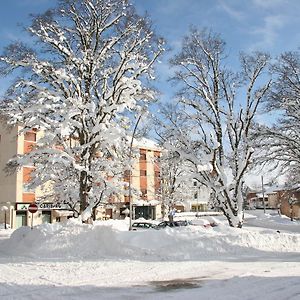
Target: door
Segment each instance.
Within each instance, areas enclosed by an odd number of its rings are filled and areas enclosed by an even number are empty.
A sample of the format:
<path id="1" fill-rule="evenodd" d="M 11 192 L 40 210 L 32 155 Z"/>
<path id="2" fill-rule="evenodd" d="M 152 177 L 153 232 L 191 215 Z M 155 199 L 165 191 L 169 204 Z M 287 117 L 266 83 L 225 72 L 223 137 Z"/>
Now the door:
<path id="1" fill-rule="evenodd" d="M 16 214 L 16 228 L 22 227 L 23 226 L 27 226 L 27 215 L 26 211 L 17 211 Z"/>

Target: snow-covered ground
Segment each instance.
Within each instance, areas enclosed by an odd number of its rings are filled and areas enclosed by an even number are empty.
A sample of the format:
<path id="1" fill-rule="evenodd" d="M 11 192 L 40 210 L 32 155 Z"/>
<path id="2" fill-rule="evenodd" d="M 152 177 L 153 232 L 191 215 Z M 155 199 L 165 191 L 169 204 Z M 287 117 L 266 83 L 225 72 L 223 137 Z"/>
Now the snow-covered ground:
<path id="1" fill-rule="evenodd" d="M 84 225 L 74 220 L 65 223 L 38 225 L 32 230 L 26 227 L 14 231 L 0 230 L 0 299 L 215 299 L 260 299 L 269 300 L 300 299 L 300 235 L 299 230 L 300 222 L 293 222 L 272 214 L 265 215 L 260 212 L 248 212 L 245 229 L 229 228 L 223 220 L 217 227 L 190 226 L 177 228 L 153 229 L 129 232 L 127 221 L 105 221 L 90 225 Z M 255 221 L 262 222 L 270 228 L 255 227 Z M 285 232 L 277 229 L 286 223 Z M 252 225 L 246 225 L 250 219 Z"/>

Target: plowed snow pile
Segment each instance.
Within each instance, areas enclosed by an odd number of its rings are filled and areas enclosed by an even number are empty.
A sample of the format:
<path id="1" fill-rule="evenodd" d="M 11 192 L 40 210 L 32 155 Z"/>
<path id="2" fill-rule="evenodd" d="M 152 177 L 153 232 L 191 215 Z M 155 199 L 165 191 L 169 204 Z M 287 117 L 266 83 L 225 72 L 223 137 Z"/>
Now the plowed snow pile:
<path id="1" fill-rule="evenodd" d="M 274 255 L 284 252 L 298 252 L 300 248 L 300 234 L 279 233 L 270 229 L 240 229 L 230 228 L 226 225 L 221 224 L 217 227 L 205 228 L 201 226 L 189 226 L 177 228 L 167 228 L 159 230 L 150 229 L 141 231 L 128 231 L 128 224 L 124 221 L 113 221 L 97 222 L 93 225 L 85 225 L 74 219 L 64 223 L 47 224 L 36 226 L 32 230 L 28 227 L 23 227 L 13 232 L 11 238 L 4 241 L 1 248 L 3 254 L 26 257 L 52 258 L 117 259 L 127 259 L 147 261 L 175 261 L 217 259 L 221 257 L 230 259 L 239 256 L 265 256 Z"/>

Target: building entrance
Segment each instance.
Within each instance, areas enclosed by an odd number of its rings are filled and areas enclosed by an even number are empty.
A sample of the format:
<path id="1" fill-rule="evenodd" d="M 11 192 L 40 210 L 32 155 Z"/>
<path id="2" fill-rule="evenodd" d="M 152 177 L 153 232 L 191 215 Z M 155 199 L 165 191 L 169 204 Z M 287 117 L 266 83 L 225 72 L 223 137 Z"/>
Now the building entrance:
<path id="1" fill-rule="evenodd" d="M 27 226 L 27 212 L 25 211 L 17 211 L 16 214 L 16 228 L 22 227 L 23 226 Z"/>
<path id="2" fill-rule="evenodd" d="M 147 219 L 145 220 L 151 219 L 155 220 L 155 207 L 153 206 L 136 206 L 135 209 L 135 219 L 142 218 Z"/>

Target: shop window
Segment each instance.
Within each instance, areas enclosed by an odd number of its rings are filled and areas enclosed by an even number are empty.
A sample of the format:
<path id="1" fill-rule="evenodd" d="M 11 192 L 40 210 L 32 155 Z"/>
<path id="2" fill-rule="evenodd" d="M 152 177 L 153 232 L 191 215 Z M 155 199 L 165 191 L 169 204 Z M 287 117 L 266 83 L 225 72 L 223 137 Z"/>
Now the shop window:
<path id="1" fill-rule="evenodd" d="M 51 223 L 51 211 L 42 211 L 42 223 Z"/>

